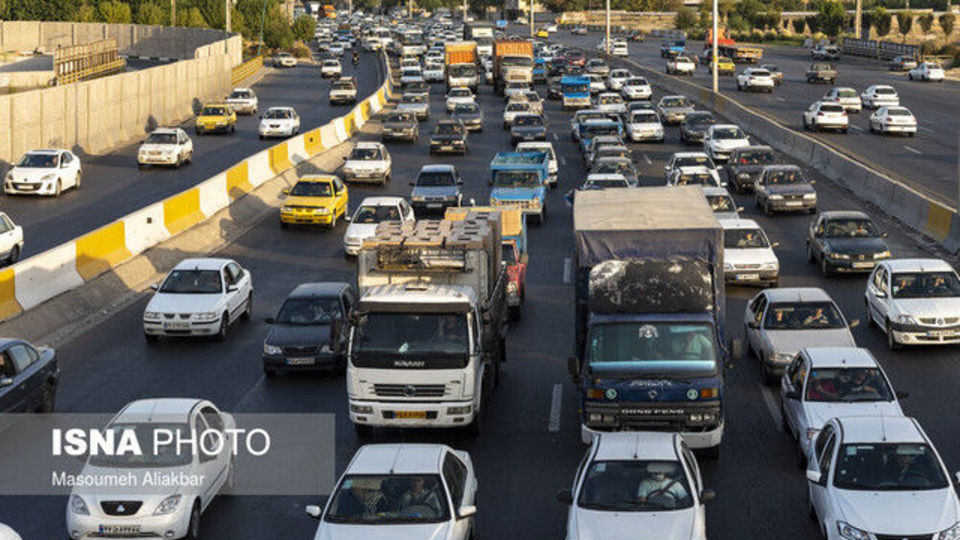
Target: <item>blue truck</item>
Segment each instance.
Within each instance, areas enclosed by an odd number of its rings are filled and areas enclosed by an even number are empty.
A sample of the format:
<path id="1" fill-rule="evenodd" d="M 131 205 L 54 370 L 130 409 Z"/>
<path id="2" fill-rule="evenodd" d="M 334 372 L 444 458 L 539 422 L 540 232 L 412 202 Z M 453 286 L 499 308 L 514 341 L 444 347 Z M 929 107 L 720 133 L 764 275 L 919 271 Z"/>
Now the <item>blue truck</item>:
<path id="1" fill-rule="evenodd" d="M 668 39 L 661 42 L 660 51 L 661 57 L 666 58 L 674 58 L 685 54 L 685 39 Z"/>
<path id="2" fill-rule="evenodd" d="M 561 89 L 563 105 L 564 110 L 587 108 L 591 106 L 590 79 L 584 76 L 561 76 Z"/>
<path id="3" fill-rule="evenodd" d="M 512 206 L 521 207 L 525 216 L 534 216 L 538 224 L 543 224 L 547 214 L 546 201 L 547 183 L 549 179 L 549 154 L 542 152 L 510 152 L 496 154 L 490 165 L 491 174 L 490 181 L 492 188 L 489 201 L 491 207 Z"/>
<path id="4" fill-rule="evenodd" d="M 577 355 L 568 359 L 568 372 L 579 389 L 583 441 L 589 442 L 598 432 L 645 430 L 679 432 L 691 448 L 699 449 L 712 458 L 718 456 L 723 432 L 723 371 L 731 348 L 724 339 L 723 230 L 698 187 L 654 187 L 650 188 L 624 188 L 576 192 L 574 208 L 576 324 Z"/>

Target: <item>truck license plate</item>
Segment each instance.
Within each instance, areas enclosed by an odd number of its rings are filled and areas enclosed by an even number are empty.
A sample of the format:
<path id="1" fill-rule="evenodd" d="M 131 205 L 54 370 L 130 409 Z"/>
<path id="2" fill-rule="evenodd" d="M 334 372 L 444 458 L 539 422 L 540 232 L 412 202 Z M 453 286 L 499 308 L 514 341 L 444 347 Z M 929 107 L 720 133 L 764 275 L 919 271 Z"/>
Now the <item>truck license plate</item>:
<path id="1" fill-rule="evenodd" d="M 293 366 L 304 365 L 312 365 L 315 363 L 315 359 L 311 357 L 294 357 L 288 358 L 286 360 L 287 365 Z"/>
<path id="2" fill-rule="evenodd" d="M 397 411 L 394 416 L 399 419 L 426 419 L 427 415 L 426 411 Z"/>

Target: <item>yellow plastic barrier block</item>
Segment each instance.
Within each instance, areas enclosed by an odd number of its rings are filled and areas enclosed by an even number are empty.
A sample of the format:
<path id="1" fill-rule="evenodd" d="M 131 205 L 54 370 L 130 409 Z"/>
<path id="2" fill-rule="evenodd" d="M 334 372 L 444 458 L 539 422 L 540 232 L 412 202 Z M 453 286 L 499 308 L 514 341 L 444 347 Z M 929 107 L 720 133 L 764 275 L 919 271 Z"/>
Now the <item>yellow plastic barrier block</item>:
<path id="1" fill-rule="evenodd" d="M 324 150 L 324 145 L 322 144 L 322 140 L 320 128 L 318 128 L 305 133 L 303 137 L 305 149 L 308 155 L 312 157 Z"/>
<path id="2" fill-rule="evenodd" d="M 935 203 L 929 203 L 927 223 L 925 229 L 925 231 L 936 239 L 943 240 L 949 236 L 952 217 L 952 213 L 944 207 Z"/>
<path id="3" fill-rule="evenodd" d="M 195 188 L 190 190 L 166 199 L 163 203 L 164 207 L 164 219 L 165 225 L 170 234 L 174 235 L 206 219 L 200 208 L 199 193 L 199 189 Z"/>
<path id="4" fill-rule="evenodd" d="M 370 99 L 362 101 L 360 109 L 362 121 L 366 122 L 370 117 Z"/>
<path id="5" fill-rule="evenodd" d="M 292 167 L 292 163 L 289 158 L 287 143 L 283 142 L 269 149 L 269 164 L 274 173 L 278 174 Z"/>
<path id="6" fill-rule="evenodd" d="M 76 251 L 76 270 L 84 280 L 89 280 L 109 270 L 132 256 L 125 244 L 125 225 L 123 221 L 118 221 L 81 237 L 75 241 Z"/>
<path id="7" fill-rule="evenodd" d="M 15 293 L 15 276 L 13 268 L 8 268 L 0 271 L 0 320 L 9 318 L 22 312 L 22 308 L 16 298 Z"/>
<path id="8" fill-rule="evenodd" d="M 357 128 L 356 127 L 355 114 L 356 113 L 352 112 L 344 117 L 344 122 L 345 130 L 348 136 L 348 137 L 353 135 Z"/>
<path id="9" fill-rule="evenodd" d="M 228 196 L 232 201 L 240 198 L 252 191 L 253 187 L 249 180 L 249 174 L 248 163 L 244 161 L 227 170 L 226 188 Z"/>

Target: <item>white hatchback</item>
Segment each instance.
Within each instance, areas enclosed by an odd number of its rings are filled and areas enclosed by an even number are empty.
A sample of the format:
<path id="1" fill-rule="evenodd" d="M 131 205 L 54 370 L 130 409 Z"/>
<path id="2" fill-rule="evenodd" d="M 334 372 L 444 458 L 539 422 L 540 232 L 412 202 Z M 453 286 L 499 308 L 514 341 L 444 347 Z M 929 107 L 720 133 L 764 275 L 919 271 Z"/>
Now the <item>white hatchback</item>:
<path id="1" fill-rule="evenodd" d="M 916 67 L 912 69 L 908 72 L 908 78 L 911 80 L 927 81 L 942 82 L 945 78 L 945 73 L 941 65 L 935 62 L 922 62 Z"/>
<path id="2" fill-rule="evenodd" d="M 290 137 L 300 132 L 300 118 L 296 111 L 291 107 L 282 106 L 284 107 L 270 107 L 263 115 L 258 129 L 260 140 L 270 137 Z"/>
<path id="3" fill-rule="evenodd" d="M 365 197 L 352 217 L 346 219 L 349 224 L 344 235 L 344 242 L 345 254 L 349 256 L 356 256 L 359 252 L 365 239 L 374 236 L 377 226 L 384 221 L 399 221 L 405 223 L 414 221 L 415 217 L 413 209 L 406 200 L 400 197 Z"/>
<path id="4" fill-rule="evenodd" d="M 761 91 L 772 92 L 775 86 L 775 82 L 771 74 L 768 70 L 757 67 L 748 67 L 741 72 L 736 78 L 738 90 L 745 91 L 753 91 L 757 90 Z"/>
<path id="5" fill-rule="evenodd" d="M 911 137 L 915 136 L 917 131 L 917 121 L 915 116 L 906 107 L 898 106 L 882 106 L 870 116 L 869 121 L 870 131 L 875 133 L 888 134 L 905 134 Z"/>
<path id="6" fill-rule="evenodd" d="M 14 223 L 5 212 L 0 212 L 0 264 L 4 264 L 8 265 L 17 262 L 22 252 L 24 242 L 23 231 L 22 227 Z"/>
<path id="7" fill-rule="evenodd" d="M 472 91 L 467 87 L 457 87 L 455 88 L 451 88 L 446 97 L 445 103 L 446 111 L 450 113 L 460 104 L 476 104 L 476 98 Z"/>
<path id="8" fill-rule="evenodd" d="M 771 243 L 758 223 L 750 219 L 719 219 L 724 232 L 724 277 L 726 283 L 747 284 L 758 284 L 775 288 L 779 282 L 779 261 L 773 249 L 780 244 Z"/>
<path id="9" fill-rule="evenodd" d="M 664 128 L 658 114 L 652 110 L 635 110 L 630 114 L 625 123 L 625 131 L 630 140 L 634 142 L 647 141 L 651 141 L 664 142 Z"/>
<path id="10" fill-rule="evenodd" d="M 324 59 L 321 65 L 321 77 L 328 78 L 340 77 L 342 73 L 342 66 L 338 59 Z"/>
<path id="11" fill-rule="evenodd" d="M 143 316 L 143 328 L 147 342 L 157 342 L 161 336 L 213 336 L 220 341 L 225 340 L 228 326 L 239 319 L 249 319 L 252 313 L 253 289 L 251 274 L 233 260 L 216 258 L 183 259 L 167 276 L 161 283 L 152 287 L 155 292 L 146 307 Z"/>
<path id="12" fill-rule="evenodd" d="M 716 124 L 709 127 L 704 136 L 703 143 L 704 151 L 715 161 L 726 161 L 734 150 L 752 145 L 749 138 L 746 134 L 740 127 L 732 124 Z"/>
<path id="13" fill-rule="evenodd" d="M 863 107 L 872 108 L 874 109 L 886 106 L 897 106 L 900 104 L 898 95 L 896 91 L 892 86 L 886 85 L 871 85 L 860 95 Z"/>
<path id="14" fill-rule="evenodd" d="M 9 195 L 24 194 L 46 195 L 59 196 L 63 190 L 71 188 L 79 188 L 82 180 L 82 171 L 79 158 L 68 150 L 56 149 L 35 150 L 25 153 L 20 159 L 7 173 L 4 179 L 4 193 Z"/>
<path id="15" fill-rule="evenodd" d="M 620 90 L 621 94 L 624 99 L 633 101 L 650 99 L 652 92 L 652 88 L 646 79 L 642 77 L 633 77 L 624 81 Z"/>

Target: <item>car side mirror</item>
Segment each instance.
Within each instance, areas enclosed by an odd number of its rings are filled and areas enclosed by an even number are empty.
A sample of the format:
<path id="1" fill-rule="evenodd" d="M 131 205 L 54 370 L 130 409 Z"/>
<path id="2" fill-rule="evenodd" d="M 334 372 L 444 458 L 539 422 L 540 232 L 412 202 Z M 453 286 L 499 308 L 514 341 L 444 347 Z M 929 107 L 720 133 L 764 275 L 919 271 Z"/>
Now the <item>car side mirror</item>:
<path id="1" fill-rule="evenodd" d="M 958 473 L 955 473 L 955 479 L 958 485 L 960 485 L 960 472 L 956 472 Z"/>
<path id="2" fill-rule="evenodd" d="M 13 378 L 9 377 L 2 377 L 4 378 L 0 378 L 0 388 L 9 386 L 13 385 L 14 381 Z"/>
<path id="3" fill-rule="evenodd" d="M 776 248 L 780 246 L 781 245 L 779 241 L 775 241 L 771 243 L 771 248 Z"/>
<path id="4" fill-rule="evenodd" d="M 459 519 L 463 519 L 471 517 L 477 514 L 477 507 L 474 505 L 462 505 L 458 510 L 457 514 Z"/>
<path id="5" fill-rule="evenodd" d="M 289 195 L 290 193 L 290 189 L 283 189 L 282 192 L 283 195 Z"/>
<path id="6" fill-rule="evenodd" d="M 806 476 L 808 481 L 821 486 L 825 485 L 826 478 L 819 470 L 811 469 L 806 469 Z"/>
<path id="7" fill-rule="evenodd" d="M 877 298 L 886 298 L 887 294 L 884 291 L 878 290 L 873 295 Z"/>
<path id="8" fill-rule="evenodd" d="M 751 320 L 747 322 L 747 324 L 748 328 L 755 329 L 759 329 L 759 324 L 756 320 Z"/>
<path id="9" fill-rule="evenodd" d="M 150 285 L 150 289 L 154 291 L 158 291 L 160 286 L 160 283 L 155 283 Z"/>
<path id="10" fill-rule="evenodd" d="M 880 236 L 882 237 L 880 238 L 887 238 L 889 235 L 890 234 L 886 232 L 882 232 Z"/>
<path id="11" fill-rule="evenodd" d="M 739 214 L 740 213 L 744 211 L 744 207 L 742 206 L 740 206 L 736 208 L 736 210 Z"/>
<path id="12" fill-rule="evenodd" d="M 272 317 L 268 317 L 264 319 L 264 322 L 269 325 L 275 324 L 276 320 Z"/>
<path id="13" fill-rule="evenodd" d="M 572 492 L 570 489 L 565 489 L 557 492 L 556 495 L 557 500 L 562 503 L 568 505 L 572 504 L 573 501 Z"/>
<path id="14" fill-rule="evenodd" d="M 581 379 L 580 370 L 580 363 L 579 359 L 575 356 L 569 356 L 568 359 L 567 370 L 568 368 L 568 373 L 571 379 L 575 384 L 579 384 Z"/>
<path id="15" fill-rule="evenodd" d="M 855 328 L 859 326 L 861 322 L 862 321 L 858 318 L 850 321 L 849 326 L 851 328 Z"/>
<path id="16" fill-rule="evenodd" d="M 410 186 L 414 186 L 416 185 L 415 182 L 410 182 L 409 184 Z"/>
<path id="17" fill-rule="evenodd" d="M 234 292 L 240 289 L 239 288 L 237 285 L 229 285 L 227 288 L 227 292 Z"/>
<path id="18" fill-rule="evenodd" d="M 789 399 L 795 400 L 799 401 L 801 398 L 799 391 L 795 389 L 791 389 L 784 393 L 784 398 Z"/>
<path id="19" fill-rule="evenodd" d="M 346 215 L 343 218 L 344 221 L 349 223 L 350 222 L 352 221 L 352 216 Z"/>
<path id="20" fill-rule="evenodd" d="M 316 505 L 308 505 L 304 508 L 307 515 L 315 519 L 320 519 L 321 515 L 321 510 L 320 506 Z"/>
<path id="21" fill-rule="evenodd" d="M 712 501 L 716 498 L 716 492 L 711 489 L 705 489 L 700 492 L 700 503 L 706 503 Z"/>

